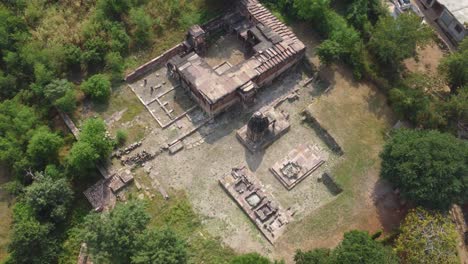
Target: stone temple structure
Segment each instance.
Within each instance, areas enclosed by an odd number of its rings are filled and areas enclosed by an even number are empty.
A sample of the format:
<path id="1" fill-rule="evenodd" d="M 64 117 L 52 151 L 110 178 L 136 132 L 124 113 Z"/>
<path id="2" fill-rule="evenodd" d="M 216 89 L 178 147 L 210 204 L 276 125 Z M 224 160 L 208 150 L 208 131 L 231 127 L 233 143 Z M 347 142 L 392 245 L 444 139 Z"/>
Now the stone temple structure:
<path id="1" fill-rule="evenodd" d="M 224 16 L 203 26 L 193 26 L 188 33 L 181 52 L 173 56 L 167 63 L 168 70 L 171 76 L 180 81 L 181 85 L 187 90 L 198 103 L 204 111 L 211 115 L 215 115 L 225 110 L 229 107 L 237 103 L 251 104 L 254 100 L 258 89 L 270 83 L 277 77 L 297 63 L 302 59 L 305 53 L 305 46 L 288 27 L 281 22 L 256 0 L 239 0 L 236 4 L 235 10 Z M 218 67 L 213 68 L 203 59 L 203 54 L 208 45 L 209 37 L 220 33 L 236 35 L 246 48 L 246 59 L 237 65 L 223 64 Z"/>
<path id="2" fill-rule="evenodd" d="M 273 108 L 267 109 L 269 110 L 255 112 L 247 124 L 237 131 L 236 135 L 239 140 L 249 151 L 254 152 L 265 149 L 269 146 L 276 140 L 289 131 L 290 127 L 290 124 L 288 120 L 289 116 L 284 112 L 278 112 Z"/>

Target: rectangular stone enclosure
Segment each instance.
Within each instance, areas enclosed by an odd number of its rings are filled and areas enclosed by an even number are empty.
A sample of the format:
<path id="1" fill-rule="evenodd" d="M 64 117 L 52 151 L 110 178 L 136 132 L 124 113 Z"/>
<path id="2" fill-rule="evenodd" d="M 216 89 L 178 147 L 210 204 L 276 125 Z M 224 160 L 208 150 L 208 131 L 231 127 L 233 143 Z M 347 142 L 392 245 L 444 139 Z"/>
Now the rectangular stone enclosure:
<path id="1" fill-rule="evenodd" d="M 325 161 L 325 157 L 323 157 L 319 148 L 317 145 L 309 145 L 301 144 L 296 148 L 291 151 L 285 158 L 280 161 L 276 162 L 270 169 L 274 176 L 282 183 L 284 187 L 290 190 L 293 188 L 308 176 L 314 171 L 320 167 Z"/>
<path id="2" fill-rule="evenodd" d="M 263 187 L 250 170 L 244 167 L 240 168 L 233 168 L 231 172 L 219 180 L 220 183 L 225 190 L 249 217 L 271 244 L 284 232 L 286 226 L 291 220 L 291 216 L 288 211 L 283 210 L 280 205 L 275 202 L 272 196 L 264 191 Z"/>

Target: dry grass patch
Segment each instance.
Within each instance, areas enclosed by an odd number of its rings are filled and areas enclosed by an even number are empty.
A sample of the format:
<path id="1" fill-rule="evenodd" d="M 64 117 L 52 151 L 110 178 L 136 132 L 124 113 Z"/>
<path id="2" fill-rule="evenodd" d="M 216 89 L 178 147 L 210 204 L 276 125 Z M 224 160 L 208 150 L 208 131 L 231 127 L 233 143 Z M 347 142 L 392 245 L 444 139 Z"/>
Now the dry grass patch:
<path id="1" fill-rule="evenodd" d="M 290 256 L 291 250 L 298 248 L 306 250 L 317 247 L 327 247 L 336 245 L 341 239 L 343 231 L 358 228 L 368 230 L 372 232 L 380 228 L 380 223 L 371 197 L 375 183 L 378 179 L 378 173 L 380 165 L 379 153 L 385 141 L 385 134 L 393 120 L 391 113 L 386 103 L 385 97 L 373 86 L 366 84 L 353 82 L 350 73 L 339 66 L 334 70 L 328 69 L 323 73 L 333 83 L 334 87 L 329 93 L 318 97 L 307 109 L 335 138 L 344 150 L 344 155 L 331 172 L 342 186 L 345 191 L 336 200 L 323 206 L 300 221 L 294 222 L 280 242 L 281 247 L 290 252 L 283 255 Z"/>

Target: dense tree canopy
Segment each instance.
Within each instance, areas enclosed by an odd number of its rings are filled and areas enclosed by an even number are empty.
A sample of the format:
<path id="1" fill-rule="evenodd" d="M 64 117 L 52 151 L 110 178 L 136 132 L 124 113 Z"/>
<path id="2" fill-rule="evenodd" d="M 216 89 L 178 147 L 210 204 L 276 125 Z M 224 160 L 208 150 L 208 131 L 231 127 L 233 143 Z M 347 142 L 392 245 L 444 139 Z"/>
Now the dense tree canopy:
<path id="1" fill-rule="evenodd" d="M 118 204 L 110 213 L 95 214 L 91 214 L 86 217 L 84 224 L 84 228 L 81 235 L 87 244 L 91 254 L 97 262 L 106 261 L 110 261 L 110 263 L 130 263 L 131 259 L 136 249 L 136 244 L 137 238 L 145 232 L 146 226 L 149 222 L 149 217 L 145 211 L 144 205 L 140 202 L 131 201 L 125 204 Z"/>
<path id="2" fill-rule="evenodd" d="M 333 250 L 323 249 L 317 249 L 307 252 L 298 251 L 294 258 L 297 264 L 353 264 L 357 263 L 368 264 L 398 264 L 398 257 L 393 253 L 391 249 L 386 247 L 379 242 L 372 239 L 367 232 L 366 232 L 356 230 L 345 233 L 343 241 Z"/>
<path id="3" fill-rule="evenodd" d="M 34 134 L 36 127 L 40 124 L 39 117 L 34 109 L 24 105 L 15 100 L 6 100 L 0 103 L 0 161 L 7 165 L 17 176 L 24 175 L 25 170 L 30 168 L 31 164 L 26 153 L 26 149 L 29 141 Z"/>
<path id="4" fill-rule="evenodd" d="M 31 161 L 35 163 L 35 167 L 41 169 L 50 163 L 54 163 L 56 161 L 60 147 L 64 144 L 63 140 L 58 134 L 51 132 L 49 128 L 44 126 L 37 129 L 32 136 L 28 144 L 27 149 L 27 153 L 29 156 Z"/>
<path id="5" fill-rule="evenodd" d="M 457 253 L 457 240 L 458 234 L 455 226 L 447 215 L 435 212 L 429 212 L 419 208 L 412 211 L 408 214 L 400 228 L 401 232 L 397 238 L 395 248 L 403 263 L 412 264 L 439 263 L 454 264 L 460 262 Z"/>
<path id="6" fill-rule="evenodd" d="M 459 140 L 451 135 L 442 133 L 435 131 L 419 131 L 402 129 L 395 132 L 385 146 L 381 154 L 382 164 L 381 176 L 393 183 L 396 187 L 400 188 L 403 196 L 421 205 L 434 208 L 447 208 L 453 203 L 462 203 L 468 201 L 468 166 L 467 162 L 468 152 L 468 145 L 465 141 Z"/>
<path id="7" fill-rule="evenodd" d="M 23 219 L 15 219 L 15 224 L 13 230 L 12 240 L 8 248 L 10 255 L 10 259 L 6 262 L 9 264 L 35 264 L 54 263 L 58 253 L 58 245 L 55 240 L 51 236 L 52 224 L 42 224 L 30 217 Z"/>
<path id="8" fill-rule="evenodd" d="M 73 192 L 65 179 L 55 179 L 47 175 L 37 174 L 34 183 L 27 187 L 24 196 L 25 202 L 33 211 L 38 219 L 58 223 L 62 221 L 66 218 L 73 196 Z"/>
<path id="9" fill-rule="evenodd" d="M 148 230 L 149 217 L 145 210 L 144 203 L 137 201 L 130 201 L 124 204 L 118 204 L 110 213 L 96 214 L 92 214 L 86 217 L 83 230 L 81 232 L 81 236 L 87 243 L 94 260 L 98 262 L 123 263 L 143 263 L 182 264 L 187 262 L 187 253 L 185 247 L 185 243 L 178 239 L 173 232 L 166 230 L 159 231 L 155 230 Z"/>

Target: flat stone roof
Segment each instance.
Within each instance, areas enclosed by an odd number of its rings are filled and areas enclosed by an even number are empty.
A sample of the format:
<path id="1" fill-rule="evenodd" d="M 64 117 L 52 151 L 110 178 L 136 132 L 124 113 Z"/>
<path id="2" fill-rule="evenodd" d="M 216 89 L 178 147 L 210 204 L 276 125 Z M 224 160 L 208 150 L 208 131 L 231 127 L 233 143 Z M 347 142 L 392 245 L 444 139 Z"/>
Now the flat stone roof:
<path id="1" fill-rule="evenodd" d="M 187 81 L 189 81 L 210 103 L 214 103 L 229 94 L 233 92 L 238 88 L 247 83 L 257 75 L 252 69 L 260 63 L 248 60 L 247 61 L 238 65 L 234 66 L 220 74 L 219 74 L 202 58 L 194 52 L 191 52 L 181 59 L 180 63 L 178 65 L 179 70 Z"/>
<path id="2" fill-rule="evenodd" d="M 438 0 L 438 2 L 446 7 L 456 18 L 459 22 L 463 24 L 468 23 L 468 1 L 461 0 Z"/>

